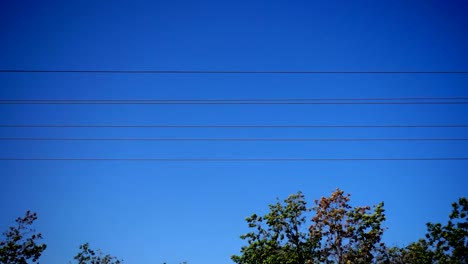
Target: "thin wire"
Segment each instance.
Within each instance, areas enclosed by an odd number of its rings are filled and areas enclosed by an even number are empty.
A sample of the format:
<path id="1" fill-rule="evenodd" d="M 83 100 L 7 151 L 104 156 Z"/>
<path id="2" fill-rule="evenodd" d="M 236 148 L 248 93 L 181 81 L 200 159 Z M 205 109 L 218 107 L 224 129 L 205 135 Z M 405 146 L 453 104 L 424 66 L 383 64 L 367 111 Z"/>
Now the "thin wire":
<path id="1" fill-rule="evenodd" d="M 454 102 L 387 102 L 258 102 L 246 102 L 242 101 L 230 102 L 208 102 L 210 101 L 196 102 L 172 101 L 173 102 L 151 101 L 125 100 L 101 100 L 97 101 L 83 100 L 58 100 L 54 101 L 48 100 L 24 100 L 20 101 L 4 100 L 0 100 L 0 104 L 7 105 L 36 105 L 40 104 L 45 105 L 457 105 L 468 104 L 468 101 Z"/>
<path id="2" fill-rule="evenodd" d="M 63 99 L 49 99 L 27 100 L 0 100 L 0 101 L 21 102 L 36 101 L 65 102 L 83 101 L 90 102 L 115 101 L 120 101 L 124 102 L 128 101 L 133 102 L 253 102 L 260 102 L 265 101 L 269 102 L 294 101 L 361 101 L 402 100 L 468 100 L 468 97 L 459 96 L 457 97 L 381 97 L 367 98 L 363 97 L 347 98 L 275 98 L 254 98 L 232 99 L 136 99 L 132 100 L 126 99 L 121 100 L 115 99 L 110 100 L 106 99 L 93 99 L 89 100 L 69 99 L 71 100 Z"/>
<path id="3" fill-rule="evenodd" d="M 0 124 L 0 128 L 463 128 L 468 127 L 468 124 L 444 125 L 69 125 L 47 124 L 27 124 L 23 125 L 19 124 Z"/>
<path id="4" fill-rule="evenodd" d="M 280 141 L 299 142 L 314 141 L 468 141 L 468 138 L 42 138 L 6 137 L 2 137 L 0 141 L 234 141 L 239 142 L 243 141 L 248 142 L 259 142 L 263 141 L 267 142 Z"/>
<path id="5" fill-rule="evenodd" d="M 111 74 L 468 74 L 468 71 L 287 71 L 283 70 L 277 71 L 247 70 L 44 70 L 22 69 L 0 69 L 0 73 L 88 73 Z"/>
<path id="6" fill-rule="evenodd" d="M 428 158 L 419 158 L 414 158 L 0 158 L 0 161 L 135 161 L 158 162 L 303 162 L 326 161 L 464 161 L 468 160 L 468 157 L 452 157 L 442 158 L 438 157 Z"/>

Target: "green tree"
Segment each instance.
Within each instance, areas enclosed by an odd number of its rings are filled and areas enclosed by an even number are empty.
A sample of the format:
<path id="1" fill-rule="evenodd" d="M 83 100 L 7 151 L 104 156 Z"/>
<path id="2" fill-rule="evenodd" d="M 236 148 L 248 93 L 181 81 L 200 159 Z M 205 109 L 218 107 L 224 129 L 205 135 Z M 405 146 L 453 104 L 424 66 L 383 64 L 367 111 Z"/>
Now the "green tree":
<path id="1" fill-rule="evenodd" d="M 248 226 L 254 230 L 240 237 L 247 241 L 248 245 L 241 248 L 241 255 L 231 257 L 234 262 L 242 264 L 268 264 L 272 263 L 279 264 L 330 263 L 372 263 L 382 261 L 385 251 L 385 247 L 381 240 L 384 230 L 382 224 L 385 219 L 383 203 L 379 204 L 372 209 L 368 206 L 354 208 L 349 205 L 350 195 L 345 193 L 338 189 L 328 198 L 323 198 L 315 201 L 316 206 L 312 209 L 308 208 L 303 193 L 298 193 L 290 196 L 282 203 L 278 202 L 270 207 L 270 212 L 264 216 L 253 215 L 246 219 Z M 313 217 L 309 217 L 310 213 L 315 213 Z M 310 218 L 310 223 L 306 220 Z"/>
<path id="2" fill-rule="evenodd" d="M 20 264 L 27 264 L 30 260 L 33 263 L 39 263 L 38 261 L 43 252 L 46 248 L 46 244 L 41 244 L 37 242 L 42 239 L 41 233 L 38 233 L 31 227 L 37 219 L 37 214 L 26 210 L 25 216 L 17 218 L 16 221 L 17 225 L 8 229 L 8 231 L 4 232 L 2 240 L 0 242 L 0 263 L 11 264 L 11 263 Z"/>
<path id="3" fill-rule="evenodd" d="M 317 245 L 316 241 L 309 239 L 306 227 L 306 213 L 310 211 L 305 202 L 303 193 L 299 192 L 290 196 L 282 203 L 279 201 L 275 204 L 269 206 L 270 212 L 262 217 L 254 214 L 246 219 L 248 225 L 253 231 L 241 236 L 241 239 L 247 240 L 248 245 L 241 248 L 241 255 L 231 257 L 235 263 L 244 264 L 271 264 L 276 263 L 295 264 L 304 263 L 308 260 L 312 259 Z"/>
<path id="4" fill-rule="evenodd" d="M 426 240 L 420 239 L 419 241 L 411 243 L 407 247 L 401 248 L 395 247 L 388 249 L 386 256 L 386 263 L 399 264 L 405 264 L 409 263 L 416 264 L 427 264 L 434 263 L 433 258 L 434 260 L 434 253 L 430 250 Z"/>
<path id="5" fill-rule="evenodd" d="M 449 221 L 445 226 L 440 223 L 427 223 L 427 231 L 425 238 L 411 244 L 403 249 L 396 255 L 398 259 L 402 259 L 408 263 L 413 263 L 430 264 L 434 263 L 463 264 L 468 263 L 468 200 L 465 198 L 460 198 L 459 201 L 452 204 L 452 211 L 449 217 Z M 395 255 L 392 260 L 396 260 Z"/>
<path id="6" fill-rule="evenodd" d="M 424 239 L 414 242 L 403 248 L 394 248 L 388 251 L 388 255 L 389 263 L 404 264 L 408 263 L 423 264 L 463 264 L 468 263 L 468 200 L 465 198 L 460 198 L 459 201 L 452 204 L 452 211 L 449 216 L 449 220 L 447 224 L 443 225 L 439 223 L 427 223 L 427 233 Z"/>
<path id="7" fill-rule="evenodd" d="M 429 223 L 427 224 L 428 234 L 426 234 L 426 239 L 434 254 L 434 259 L 439 263 L 468 263 L 468 199 L 464 198 L 460 198 L 459 201 L 452 204 L 452 211 L 449 216 L 449 220 L 446 225 Z"/>
<path id="8" fill-rule="evenodd" d="M 79 247 L 80 251 L 74 258 L 77 262 L 77 264 L 122 264 L 123 262 L 124 261 L 118 259 L 115 257 L 108 254 L 105 254 L 100 251 L 102 250 L 93 250 L 89 247 L 89 243 L 85 243 Z"/>

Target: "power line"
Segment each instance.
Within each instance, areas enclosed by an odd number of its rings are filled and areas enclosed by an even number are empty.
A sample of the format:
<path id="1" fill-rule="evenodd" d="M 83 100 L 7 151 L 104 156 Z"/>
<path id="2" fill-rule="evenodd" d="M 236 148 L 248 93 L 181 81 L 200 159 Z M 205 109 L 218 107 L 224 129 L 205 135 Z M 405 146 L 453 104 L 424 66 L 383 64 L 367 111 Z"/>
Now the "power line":
<path id="1" fill-rule="evenodd" d="M 57 102 L 72 102 L 77 101 L 96 102 L 109 101 L 124 102 L 128 101 L 133 102 L 248 102 L 252 101 L 255 102 L 260 101 L 258 102 L 266 101 L 270 102 L 293 101 L 370 101 L 403 100 L 468 100 L 468 97 L 460 96 L 456 96 L 454 97 L 370 97 L 336 98 L 246 98 L 234 99 L 232 98 L 228 99 L 224 98 L 218 99 L 132 99 L 92 99 L 88 100 L 80 99 L 36 99 L 31 100 L 27 99 L 19 100 L 0 100 L 0 101 L 11 102 L 27 102 L 31 101 L 34 102 L 38 101 Z"/>
<path id="2" fill-rule="evenodd" d="M 284 70 L 274 71 L 252 70 L 44 70 L 22 69 L 0 69 L 0 73 L 74 73 L 113 74 L 468 74 L 468 71 L 288 71 Z"/>
<path id="3" fill-rule="evenodd" d="M 243 142 L 241 141 L 250 142 L 278 142 L 282 141 L 287 142 L 296 142 L 319 141 L 390 141 L 468 141 L 468 138 L 39 138 L 17 137 L 2 137 L 0 141 L 226 141 Z"/>
<path id="4" fill-rule="evenodd" d="M 309 102 L 311 101 L 303 102 L 291 102 L 273 101 L 269 102 L 263 101 L 197 101 L 199 102 L 191 101 L 163 101 L 155 100 L 157 101 L 147 100 L 0 100 L 0 104 L 7 105 L 36 105 L 40 104 L 45 105 L 461 105 L 468 104 L 468 101 L 462 101 L 450 102 L 446 101 L 430 102 L 426 101 L 420 102 L 421 101 L 381 102 L 355 102 L 357 101 L 349 102 Z"/>
<path id="5" fill-rule="evenodd" d="M 464 128 L 468 127 L 468 124 L 442 125 L 78 125 L 72 124 L 68 125 L 50 124 L 0 124 L 0 128 L 269 128 L 267 129 L 274 128 Z"/>
<path id="6" fill-rule="evenodd" d="M 356 98 L 279 98 L 275 99 L 257 98 L 229 99 L 92 99 L 88 100 L 82 99 L 39 99 L 7 100 L 0 100 L 0 104 L 209 104 L 283 104 L 468 104 L 468 97 L 460 96 L 456 97 L 378 97 L 370 98 L 366 97 Z"/>
<path id="7" fill-rule="evenodd" d="M 299 162 L 334 161 L 467 161 L 468 157 L 448 157 L 444 158 L 440 157 L 424 158 L 414 157 L 412 158 L 0 158 L 0 161 L 116 161 L 161 162 Z"/>

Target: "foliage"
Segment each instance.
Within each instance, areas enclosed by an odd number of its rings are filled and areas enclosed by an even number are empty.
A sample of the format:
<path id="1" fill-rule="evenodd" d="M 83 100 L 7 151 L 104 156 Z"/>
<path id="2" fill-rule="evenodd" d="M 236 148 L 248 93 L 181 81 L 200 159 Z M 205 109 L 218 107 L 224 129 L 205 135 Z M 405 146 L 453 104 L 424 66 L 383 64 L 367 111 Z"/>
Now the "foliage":
<path id="1" fill-rule="evenodd" d="M 5 263 L 9 264 L 13 263 L 18 264 L 27 264 L 29 260 L 33 263 L 39 263 L 38 261 L 41 255 L 46 248 L 46 244 L 39 244 L 38 241 L 42 239 L 41 233 L 38 233 L 31 227 L 37 219 L 37 214 L 26 210 L 25 216 L 16 219 L 17 227 L 10 227 L 3 235 L 5 240 L 0 241 L 0 263 Z"/>
<path id="2" fill-rule="evenodd" d="M 265 216 L 252 215 L 245 219 L 252 231 L 240 237 L 249 243 L 241 248 L 241 254 L 230 257 L 234 262 L 240 264 L 296 264 L 329 263 L 348 264 L 352 263 L 433 264 L 468 264 L 468 199 L 460 198 L 458 202 L 452 204 L 452 211 L 446 224 L 428 223 L 426 237 L 401 248 L 397 247 L 387 248 L 381 240 L 385 229 L 381 226 L 385 220 L 385 212 L 383 202 L 373 206 L 351 207 L 350 202 L 350 194 L 346 194 L 338 188 L 329 196 L 316 200 L 313 208 L 308 208 L 303 194 L 299 192 L 269 206 L 269 211 Z M 0 241 L 0 264 L 20 264 L 37 263 L 46 248 L 46 244 L 39 244 L 43 236 L 31 227 L 37 219 L 37 214 L 27 211 L 25 216 L 16 219 L 17 226 L 9 228 Z M 122 264 L 123 261 L 111 255 L 90 248 L 89 243 L 79 246 L 79 252 L 74 258 L 77 264 Z"/>
<path id="3" fill-rule="evenodd" d="M 124 261 L 118 259 L 115 257 L 108 254 L 104 254 L 99 250 L 93 250 L 89 247 L 89 243 L 85 243 L 79 247 L 80 251 L 74 258 L 77 262 L 77 264 L 122 264 L 123 262 Z"/>
<path id="4" fill-rule="evenodd" d="M 303 263 L 307 260 L 312 259 L 317 245 L 316 241 L 309 239 L 305 228 L 306 218 L 305 214 L 310 210 L 306 206 L 303 194 L 299 192 L 290 196 L 281 203 L 279 201 L 275 204 L 269 206 L 270 212 L 263 217 L 254 214 L 246 219 L 249 227 L 256 230 L 241 236 L 242 239 L 247 240 L 248 246 L 242 247 L 240 256 L 232 256 L 233 261 L 240 264 L 255 263 L 261 264 L 280 263 L 290 264 Z"/>
<path id="5" fill-rule="evenodd" d="M 279 202 L 269 206 L 270 212 L 262 217 L 255 214 L 246 219 L 250 228 L 255 230 L 240 237 L 247 241 L 248 245 L 241 248 L 241 255 L 232 257 L 233 261 L 240 264 L 263 264 L 278 263 L 293 264 L 316 263 L 371 263 L 376 261 L 385 247 L 381 241 L 384 230 L 381 225 L 385 218 L 383 204 L 376 205 L 372 211 L 369 206 L 352 208 L 349 204 L 350 194 L 345 195 L 343 191 L 338 189 L 328 198 L 323 198 L 315 201 L 316 205 L 313 209 L 308 208 L 303 194 L 299 192 L 287 198 L 283 204 Z M 311 210 L 316 212 L 309 225 L 309 232 L 304 232 L 304 228 L 307 224 L 307 215 Z"/>
<path id="6" fill-rule="evenodd" d="M 377 258 L 386 247 L 381 241 L 384 230 L 382 224 L 385 218 L 383 203 L 380 203 L 371 210 L 370 206 L 358 207 L 349 206 L 350 194 L 346 194 L 341 190 L 337 189 L 329 198 L 323 197 L 319 200 L 315 200 L 316 206 L 313 208 L 316 214 L 312 219 L 312 224 L 309 229 L 311 238 L 318 238 L 321 243 L 318 262 L 323 263 L 371 263 L 377 261 Z"/>
<path id="7" fill-rule="evenodd" d="M 409 263 L 422 264 L 463 264 L 468 263 L 468 200 L 465 198 L 460 198 L 458 202 L 452 204 L 452 211 L 449 216 L 449 220 L 447 224 L 443 225 L 439 223 L 427 223 L 427 233 L 425 238 L 411 244 L 404 248 L 394 248 L 389 251 L 388 258 L 390 263 L 403 264 Z"/>
<path id="8" fill-rule="evenodd" d="M 452 204 L 452 211 L 449 216 L 449 220 L 446 225 L 429 223 L 427 224 L 428 234 L 426 234 L 426 240 L 432 250 L 434 255 L 434 259 L 440 263 L 468 263 L 468 199 L 464 198 L 460 198 L 458 202 Z"/>
<path id="9" fill-rule="evenodd" d="M 388 250 L 386 256 L 386 263 L 399 264 L 405 264 L 409 263 L 418 264 L 428 264 L 433 263 L 433 254 L 431 250 L 430 252 L 429 246 L 424 239 L 420 239 L 419 241 L 411 243 L 406 248 L 401 248 L 395 247 Z"/>
<path id="10" fill-rule="evenodd" d="M 458 202 L 452 204 L 452 211 L 449 216 L 449 220 L 447 224 L 443 225 L 439 223 L 428 223 L 427 228 L 428 232 L 425 237 L 416 243 L 412 243 L 407 247 L 401 250 L 397 257 L 408 263 L 419 263 L 423 264 L 430 263 L 440 263 L 461 264 L 468 263 L 468 200 L 465 198 L 460 198 Z"/>

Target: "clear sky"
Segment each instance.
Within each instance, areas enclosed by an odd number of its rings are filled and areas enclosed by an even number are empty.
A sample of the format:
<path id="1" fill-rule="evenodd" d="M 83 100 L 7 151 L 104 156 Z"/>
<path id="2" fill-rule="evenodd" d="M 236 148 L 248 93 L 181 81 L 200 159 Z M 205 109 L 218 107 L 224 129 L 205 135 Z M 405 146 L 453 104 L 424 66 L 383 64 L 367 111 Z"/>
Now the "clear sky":
<path id="1" fill-rule="evenodd" d="M 387 216 L 385 241 L 391 245 L 403 245 L 424 236 L 426 221 L 445 221 L 450 211 L 450 203 L 468 194 L 467 161 L 347 161 L 325 162 L 142 162 L 108 161 L 0 161 L 0 229 L 4 230 L 28 209 L 38 213 L 37 229 L 42 232 L 48 247 L 40 263 L 68 263 L 84 242 L 124 259 L 128 263 L 176 263 L 186 260 L 193 264 L 231 264 L 229 257 L 237 253 L 244 243 L 238 236 L 248 231 L 244 218 L 255 212 L 265 213 L 269 204 L 301 189 L 310 201 L 330 193 L 337 187 L 351 193 L 353 205 L 375 204 L 384 200 Z M 331 71 L 468 71 L 468 30 L 466 1 L 131 1 L 3 1 L 0 5 L 0 69 L 117 70 L 305 70 Z M 434 97 L 468 96 L 468 75 L 153 75 L 0 73 L 0 99 L 184 99 Z M 186 124 L 301 125 L 369 125 L 468 124 L 467 105 L 0 105 L 1 124 L 182 125 Z M 218 158 L 467 157 L 468 142 L 155 142 L 134 142 L 0 141 L 0 157 L 29 157 Z M 466 137 L 468 128 L 265 129 L 31 128 L 0 128 L 1 137 L 403 137 Z"/>

